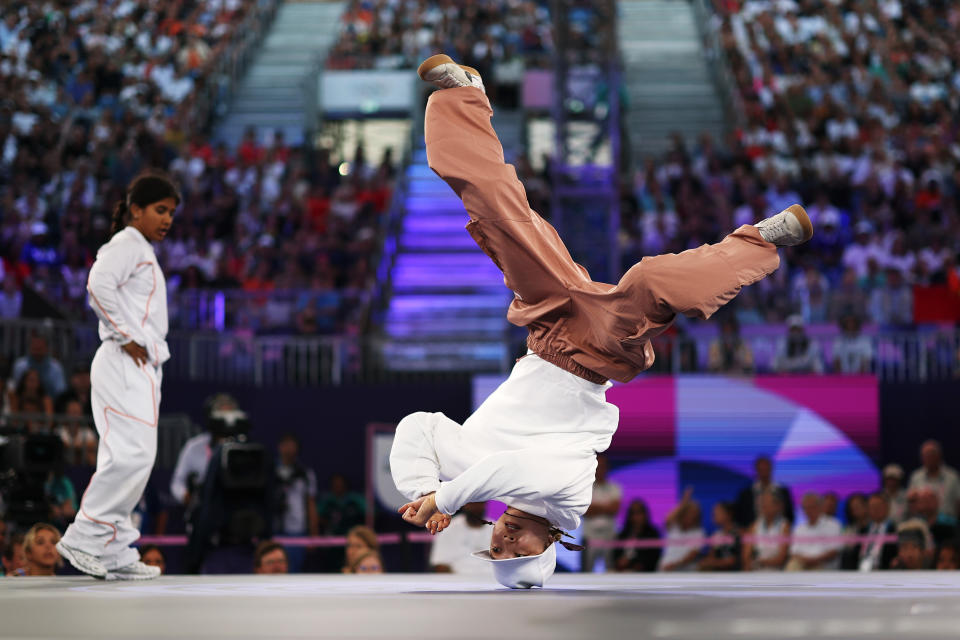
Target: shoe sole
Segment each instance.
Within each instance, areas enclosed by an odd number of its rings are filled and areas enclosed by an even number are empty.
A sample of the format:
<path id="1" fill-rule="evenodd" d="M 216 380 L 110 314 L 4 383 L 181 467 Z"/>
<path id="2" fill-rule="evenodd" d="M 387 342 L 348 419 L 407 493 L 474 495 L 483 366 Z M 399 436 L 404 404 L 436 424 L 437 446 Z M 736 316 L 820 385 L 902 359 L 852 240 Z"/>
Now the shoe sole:
<path id="1" fill-rule="evenodd" d="M 64 545 L 58 544 L 56 548 L 59 554 L 67 560 L 74 568 L 83 573 L 98 579 L 106 579 L 107 573 L 106 571 L 102 574 L 92 572 L 80 566 L 70 548 Z"/>
<path id="2" fill-rule="evenodd" d="M 436 54 L 423 61 L 419 66 L 417 72 L 420 78 L 425 81 L 428 81 L 425 76 L 433 69 L 444 64 L 455 64 L 470 74 L 480 77 L 479 72 L 474 68 L 469 66 L 457 64 L 452 58 L 445 54 Z"/>
<path id="3" fill-rule="evenodd" d="M 158 579 L 161 576 L 134 576 L 127 574 L 117 574 L 108 572 L 105 578 L 108 581 L 143 581 Z"/>
<path id="4" fill-rule="evenodd" d="M 453 60 L 446 54 L 437 54 L 426 59 L 419 65 L 417 73 L 422 80 L 428 81 L 425 76 L 428 72 L 443 64 L 455 64 Z"/>
<path id="5" fill-rule="evenodd" d="M 787 211 L 791 212 L 800 223 L 804 233 L 804 239 L 800 242 L 806 242 L 810 240 L 814 233 L 812 222 L 804 208 L 798 204 L 794 204 L 787 208 Z"/>

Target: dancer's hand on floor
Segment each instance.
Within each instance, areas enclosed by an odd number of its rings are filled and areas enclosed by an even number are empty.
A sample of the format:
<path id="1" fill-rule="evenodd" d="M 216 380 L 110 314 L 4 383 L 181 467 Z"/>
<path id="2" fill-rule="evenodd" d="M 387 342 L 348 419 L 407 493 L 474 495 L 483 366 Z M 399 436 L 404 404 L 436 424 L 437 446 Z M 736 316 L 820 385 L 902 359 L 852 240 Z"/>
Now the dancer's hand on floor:
<path id="1" fill-rule="evenodd" d="M 432 493 L 415 500 L 402 506 L 397 511 L 402 514 L 403 519 L 408 522 L 417 526 L 426 526 L 431 517 L 438 512 L 435 500 L 435 495 Z"/>
<path id="2" fill-rule="evenodd" d="M 426 528 L 430 531 L 431 535 L 435 535 L 449 526 L 451 521 L 451 516 L 438 512 L 433 515 L 427 523 Z"/>

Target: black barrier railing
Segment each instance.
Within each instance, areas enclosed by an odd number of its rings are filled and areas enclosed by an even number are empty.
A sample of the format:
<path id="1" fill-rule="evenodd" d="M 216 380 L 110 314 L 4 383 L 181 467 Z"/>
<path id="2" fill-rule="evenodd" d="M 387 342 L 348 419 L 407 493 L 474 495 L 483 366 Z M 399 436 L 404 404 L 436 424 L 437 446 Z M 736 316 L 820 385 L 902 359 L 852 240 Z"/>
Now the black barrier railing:
<path id="1" fill-rule="evenodd" d="M 177 333 L 168 336 L 172 357 L 164 367 L 165 376 L 181 380 L 265 387 L 335 385 L 385 381 L 428 375 L 453 377 L 478 371 L 457 372 L 437 361 L 436 369 L 447 373 L 430 373 L 429 365 L 414 372 L 397 371 L 383 360 L 382 339 L 374 336 L 322 336 L 248 335 L 225 333 Z M 850 339 L 836 334 L 816 337 L 818 367 L 807 370 L 794 370 L 777 359 L 785 336 L 744 332 L 742 339 L 752 353 L 752 366 L 738 371 L 724 370 L 711 361 L 710 353 L 716 342 L 716 335 L 672 337 L 662 336 L 653 341 L 658 360 L 649 374 L 676 374 L 829 373 L 874 375 L 886 382 L 919 382 L 960 380 L 960 329 L 931 330 L 918 328 L 914 330 L 875 330 L 863 337 L 854 359 L 836 357 L 848 347 Z M 89 362 L 99 343 L 95 325 L 29 320 L 0 320 L 0 355 L 10 361 L 28 352 L 30 336 L 39 330 L 50 339 L 52 353 L 64 363 Z M 511 360 L 484 372 L 508 373 Z M 506 344 L 508 352 L 520 352 L 521 344 Z"/>

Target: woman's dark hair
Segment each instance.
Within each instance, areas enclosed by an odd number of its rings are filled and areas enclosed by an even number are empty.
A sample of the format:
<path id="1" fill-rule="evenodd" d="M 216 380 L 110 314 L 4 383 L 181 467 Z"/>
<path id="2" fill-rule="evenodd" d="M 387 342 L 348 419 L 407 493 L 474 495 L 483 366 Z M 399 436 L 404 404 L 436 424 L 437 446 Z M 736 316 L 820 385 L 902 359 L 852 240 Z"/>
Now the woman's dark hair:
<path id="1" fill-rule="evenodd" d="M 125 198 L 118 202 L 114 210 L 111 221 L 111 236 L 127 226 L 130 214 L 130 206 L 135 205 L 143 208 L 167 198 L 172 198 L 179 204 L 182 200 L 179 190 L 173 180 L 164 173 L 157 171 L 149 171 L 141 174 L 131 182 L 126 191 Z"/>
<path id="2" fill-rule="evenodd" d="M 26 381 L 28 376 L 32 373 L 37 376 L 38 383 L 36 398 L 42 398 L 47 395 L 46 390 L 44 386 L 42 377 L 37 369 L 33 368 L 29 368 L 21 376 L 16 386 L 15 393 L 18 398 L 22 401 L 24 400 L 24 394 L 26 391 Z"/>

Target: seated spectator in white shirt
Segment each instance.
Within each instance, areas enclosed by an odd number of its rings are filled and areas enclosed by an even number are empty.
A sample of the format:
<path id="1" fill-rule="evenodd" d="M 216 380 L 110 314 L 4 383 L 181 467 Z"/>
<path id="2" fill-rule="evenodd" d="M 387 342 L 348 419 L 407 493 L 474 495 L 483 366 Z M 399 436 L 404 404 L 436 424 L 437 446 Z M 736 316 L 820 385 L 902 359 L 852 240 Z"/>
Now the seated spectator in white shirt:
<path id="1" fill-rule="evenodd" d="M 846 374 L 862 374 L 870 372 L 873 358 L 873 348 L 871 340 L 861 333 L 861 322 L 859 317 L 855 315 L 847 315 L 841 319 L 840 324 L 842 333 L 833 343 L 832 352 L 834 372 Z"/>
<path id="2" fill-rule="evenodd" d="M 858 277 L 862 278 L 868 276 L 868 265 L 870 258 L 879 259 L 882 250 L 873 237 L 874 227 L 869 221 L 863 220 L 854 225 L 854 242 L 846 247 L 842 256 L 843 265 L 847 268 L 855 271 Z"/>
<path id="3" fill-rule="evenodd" d="M 697 559 L 700 554 L 702 544 L 684 544 L 685 541 L 703 539 L 705 535 L 701 519 L 701 511 L 698 503 L 692 499 L 692 488 L 688 488 L 685 492 L 681 501 L 669 514 L 666 521 L 667 533 L 666 539 L 668 543 L 660 559 L 658 570 L 663 572 L 682 571 L 692 571 L 696 569 Z"/>
<path id="4" fill-rule="evenodd" d="M 787 323 L 789 328 L 787 338 L 780 343 L 773 364 L 774 372 L 795 374 L 802 373 L 823 373 L 823 365 L 818 342 L 808 337 L 804 328 L 802 319 L 798 314 L 788 318 Z"/>
<path id="5" fill-rule="evenodd" d="M 68 399 L 60 411 L 70 419 L 64 420 L 57 430 L 64 444 L 64 455 L 66 464 L 79 465 L 95 466 L 98 443 L 98 438 L 84 418 L 83 407 L 80 401 L 76 399 Z"/>
<path id="6" fill-rule="evenodd" d="M 834 518 L 823 513 L 822 497 L 818 493 L 811 492 L 804 495 L 801 505 L 807 521 L 795 527 L 793 533 L 794 539 L 790 551 L 790 558 L 785 569 L 789 571 L 818 570 L 837 570 L 840 566 L 840 553 L 843 543 L 813 541 L 805 542 L 803 538 L 822 537 L 839 537 L 841 533 L 840 523 Z"/>
<path id="7" fill-rule="evenodd" d="M 889 266 L 885 268 L 886 282 L 884 286 L 878 287 L 872 292 L 869 303 L 870 315 L 878 324 L 889 326 L 913 325 L 913 295 L 912 288 L 907 284 L 900 270 L 893 266 Z"/>
<path id="8" fill-rule="evenodd" d="M 761 494 L 759 514 L 747 533 L 752 538 L 743 545 L 742 571 L 778 571 L 782 570 L 788 558 L 789 544 L 785 541 L 770 539 L 778 537 L 785 538 L 790 535 L 790 522 L 784 515 L 784 504 L 780 493 L 774 489 L 768 489 Z"/>
<path id="9" fill-rule="evenodd" d="M 930 488 L 937 496 L 939 502 L 941 514 L 956 518 L 958 513 L 958 503 L 960 503 L 960 478 L 957 471 L 943 462 L 942 448 L 939 442 L 935 440 L 928 440 L 922 444 L 920 454 L 922 466 L 911 474 L 908 489 Z"/>
<path id="10" fill-rule="evenodd" d="M 475 502 L 464 505 L 458 514 L 453 517 L 449 526 L 442 532 L 434 537 L 430 552 L 429 564 L 432 572 L 480 575 L 492 575 L 489 563 L 479 562 L 471 556 L 472 553 L 488 547 L 490 539 L 490 531 L 486 529 L 485 516 L 486 502 Z"/>
<path id="11" fill-rule="evenodd" d="M 597 454 L 597 465 L 590 506 L 582 518 L 582 529 L 587 548 L 583 553 L 581 558 L 583 571 L 592 572 L 597 560 L 602 558 L 604 570 L 612 568 L 612 550 L 606 549 L 591 548 L 592 541 L 610 541 L 616 537 L 616 517 L 619 511 L 622 497 L 622 489 L 619 484 L 608 479 L 608 461 L 605 455 Z"/>

